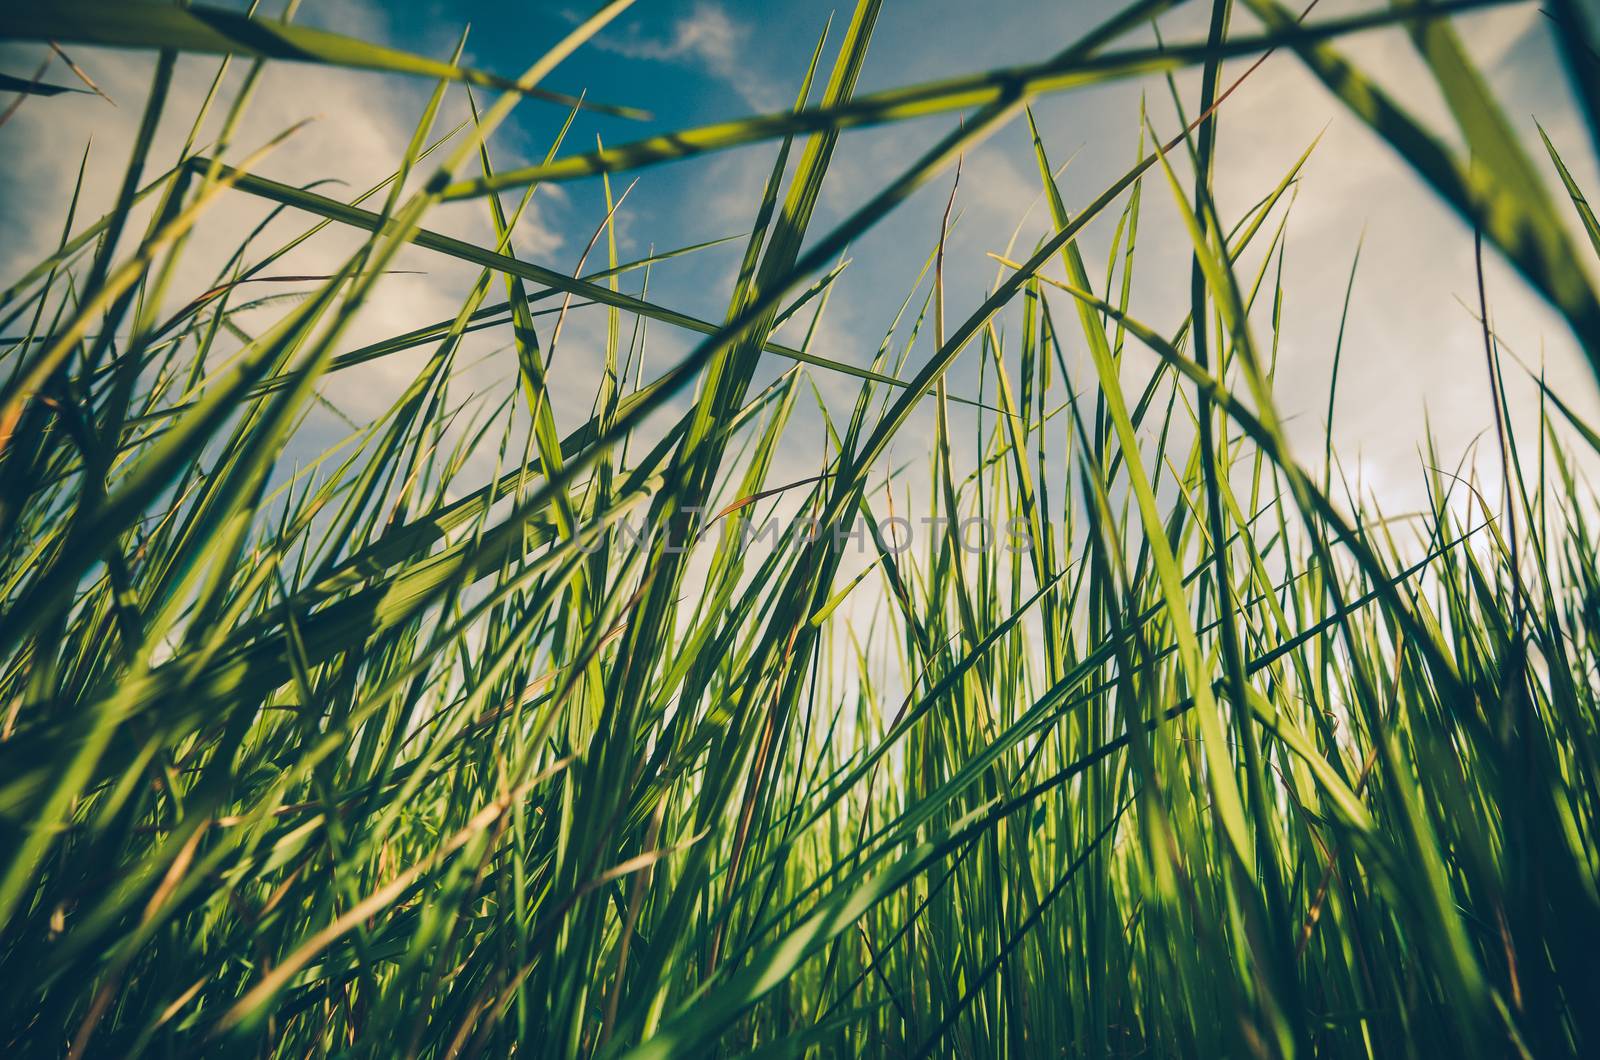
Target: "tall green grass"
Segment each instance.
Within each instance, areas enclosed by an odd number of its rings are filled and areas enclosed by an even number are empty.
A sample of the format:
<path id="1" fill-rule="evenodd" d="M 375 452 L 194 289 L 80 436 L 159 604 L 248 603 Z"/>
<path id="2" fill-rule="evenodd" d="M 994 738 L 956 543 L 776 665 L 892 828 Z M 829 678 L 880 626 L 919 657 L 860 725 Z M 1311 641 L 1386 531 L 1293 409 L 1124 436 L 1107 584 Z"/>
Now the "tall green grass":
<path id="1" fill-rule="evenodd" d="M 101 217 L 75 194 L 59 248 L 0 293 L 0 1046 L 10 1055 L 355 1055 L 1562 1056 L 1600 1050 L 1600 734 L 1596 734 L 1600 615 L 1594 501 L 1569 446 L 1600 443 L 1558 394 L 1546 393 L 1536 434 L 1511 431 L 1500 339 L 1485 322 L 1483 363 L 1499 403 L 1491 477 L 1428 453 L 1429 504 L 1417 519 L 1384 519 L 1325 462 L 1291 448 L 1273 397 L 1284 225 L 1298 166 L 1241 218 L 1219 215 L 1211 156 L 1240 58 L 1305 63 L 1557 311 L 1600 367 L 1600 308 L 1570 231 L 1600 229 L 1557 152 L 1530 158 L 1452 33 L 1449 15 L 1484 3 L 1401 3 L 1372 15 L 1304 22 L 1272 0 L 1215 0 L 1206 40 L 1122 44 L 1177 3 L 1142 0 L 1039 64 L 864 95 L 855 92 L 881 5 L 864 0 L 816 51 L 792 112 L 768 115 L 497 169 L 492 135 L 514 106 L 587 106 L 541 87 L 546 75 L 627 6 L 608 3 L 517 77 L 503 77 L 272 21 L 188 8 L 76 0 L 0 10 L 0 36 L 161 49 L 117 199 Z M 946 314 L 943 230 L 928 233 L 928 263 L 869 365 L 833 360 L 811 348 L 846 245 L 1003 123 L 1040 94 L 1195 66 L 1202 78 L 1186 129 L 1147 130 L 1127 175 L 1081 204 L 1057 190 L 1050 144 L 1033 129 L 1034 159 L 1053 234 L 1030 250 L 994 239 L 997 279 L 970 316 Z M 621 261 L 609 212 L 579 279 L 518 257 L 511 235 L 536 188 L 761 141 L 780 144 L 722 321 L 703 321 L 650 300 L 647 276 L 694 246 Z M 394 177 L 350 200 L 261 178 L 234 139 L 262 62 L 285 58 L 438 78 Z M 965 119 L 829 232 L 812 223 L 820 191 L 848 128 L 958 110 Z M 356 348 L 351 323 L 409 243 L 481 269 L 454 318 Z M 1467 149 L 1439 139 L 1339 53 L 1342 34 L 1389 23 L 1409 29 Z M 306 421 L 344 371 L 413 350 L 421 367 L 391 408 L 311 460 Z M 207 98 L 222 131 L 160 157 L 155 131 L 180 50 L 249 66 L 241 91 Z M 283 246 L 244 241 L 202 291 L 174 281 L 211 212 L 253 198 L 305 223 Z M 552 408 L 552 336 L 580 302 L 608 315 L 588 420 Z M 1137 247 L 1174 240 L 1193 256 L 1186 323 L 1163 334 L 1130 299 Z M 251 285 L 330 225 L 361 233 L 360 249 L 289 302 Z M 504 394 L 463 393 L 459 349 L 489 329 L 515 350 L 521 386 Z M 1552 3 L 1578 102 L 1600 116 L 1600 68 L 1577 3 Z M 477 201 L 496 239 L 474 246 L 424 226 L 442 200 Z M 442 101 L 462 84 L 502 91 L 462 129 L 437 128 Z M 692 351 L 648 378 L 645 337 L 664 327 L 697 335 Z M 1008 525 L 1014 547 L 968 552 L 961 519 Z M 1106 265 L 1086 261 L 1074 236 L 1099 218 L 1117 233 Z M 945 520 L 902 549 L 881 531 L 887 516 Z M 975 407 L 979 456 L 963 467 L 950 412 Z M 812 478 L 784 481 L 784 447 L 829 454 Z M 775 544 L 739 532 L 776 512 L 805 515 Z M 1182 227 L 1140 228 L 1147 196 L 1171 198 Z M 860 387 L 846 416 L 819 400 L 822 376 Z M 946 373 L 959 358 L 978 363 L 982 392 L 957 394 Z M 904 430 L 925 406 L 935 410 L 932 446 Z M 809 327 L 798 347 L 771 337 L 790 318 Z"/>

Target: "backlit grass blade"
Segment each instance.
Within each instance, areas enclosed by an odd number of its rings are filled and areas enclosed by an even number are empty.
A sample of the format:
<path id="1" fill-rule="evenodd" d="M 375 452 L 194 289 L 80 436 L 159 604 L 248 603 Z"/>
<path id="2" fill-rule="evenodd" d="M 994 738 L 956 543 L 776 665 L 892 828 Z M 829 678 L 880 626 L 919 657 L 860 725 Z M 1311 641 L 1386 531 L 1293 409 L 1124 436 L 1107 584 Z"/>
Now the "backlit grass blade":
<path id="1" fill-rule="evenodd" d="M 1255 55 L 1285 45 L 1315 42 L 1416 17 L 1404 12 L 1384 12 L 1346 17 L 1307 27 L 1275 26 L 1275 32 L 1256 38 L 1239 37 L 1217 46 L 1201 44 L 1140 49 L 1091 57 L 1077 53 L 1039 64 L 866 95 L 841 106 L 787 114 L 773 114 L 688 129 L 534 167 L 505 171 L 495 178 L 464 181 L 445 189 L 446 199 L 471 197 L 536 181 L 564 181 L 605 172 L 613 173 L 798 133 L 876 125 L 1055 92 L 1202 63 L 1212 58 Z M 1516 0 L 1446 0 L 1431 7 L 1431 18 Z M 1173 0 L 1137 5 L 1131 11 L 1148 18 L 1173 5 Z M 1137 17 L 1119 20 L 1118 31 L 1137 23 Z"/>
<path id="2" fill-rule="evenodd" d="M 538 88 L 516 89 L 516 80 L 319 30 L 203 5 L 178 6 L 143 0 L 110 3 L 103 0 L 63 0 L 46 5 L 9 5 L 0 15 L 0 37 L 134 48 L 172 48 L 190 52 L 224 54 L 312 63 L 446 79 L 498 90 L 516 90 L 543 101 L 635 118 L 647 117 L 645 111 L 578 100 L 574 97 Z"/>

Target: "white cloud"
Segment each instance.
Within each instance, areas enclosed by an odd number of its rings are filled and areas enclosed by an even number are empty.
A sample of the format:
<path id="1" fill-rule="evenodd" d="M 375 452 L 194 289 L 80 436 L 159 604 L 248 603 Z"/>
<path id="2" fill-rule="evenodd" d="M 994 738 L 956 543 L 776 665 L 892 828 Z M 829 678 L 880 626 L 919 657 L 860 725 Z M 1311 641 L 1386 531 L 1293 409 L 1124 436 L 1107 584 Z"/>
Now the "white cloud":
<path id="1" fill-rule="evenodd" d="M 9 272 L 21 272 L 54 248 L 83 147 L 92 142 L 90 164 L 75 227 L 79 229 L 112 206 L 155 71 L 151 53 L 77 47 L 71 53 L 117 102 L 116 108 L 89 95 L 27 100 L 0 132 L 0 175 L 8 190 L 0 214 L 7 231 Z M 308 118 L 315 119 L 258 164 L 257 173 L 296 185 L 320 179 L 314 191 L 345 201 L 387 177 L 399 165 L 432 83 L 306 64 L 268 63 L 229 154 L 236 161 L 283 129 Z M 455 315 L 478 270 L 442 255 L 407 247 L 393 267 L 408 273 L 385 278 L 340 344 L 340 351 Z M 168 314 L 206 287 L 245 234 L 266 216 L 270 204 L 243 193 L 230 191 L 209 208 L 196 227 L 166 302 Z M 323 392 L 359 423 L 381 413 L 410 380 L 428 350 L 416 350 L 329 377 Z M 171 165 L 205 97 L 220 59 L 189 55 L 180 59 L 145 173 L 147 180 Z M 324 275 L 336 271 L 365 234 L 333 225 L 270 269 L 268 275 Z M 552 185 L 539 191 L 516 227 L 514 247 L 518 256 L 540 259 L 562 248 L 564 239 L 548 217 L 565 210 L 565 194 Z M 434 210 L 426 225 L 480 244 L 493 244 L 492 230 L 482 201 Z M 310 226 L 317 218 L 291 210 L 280 215 L 252 244 L 251 261 Z M 249 64 L 236 61 L 198 139 L 201 144 L 215 138 Z M 343 9 L 349 31 L 371 40 L 391 38 L 376 8 L 351 4 Z M 492 356 L 466 379 L 465 386 L 499 387 L 515 377 L 515 357 Z M 470 339 L 457 364 L 468 365 L 507 340 L 503 334 L 488 333 Z M 464 117 L 464 98 L 453 92 L 434 128 L 436 137 Z M 36 65 L 36 49 L 7 44 L 0 52 L 5 67 Z M 285 309 L 282 303 L 242 319 L 246 326 L 265 326 Z M 146 223 L 140 215 L 129 224 L 123 254 Z M 264 284 L 252 296 L 287 292 Z M 418 168 L 425 174 L 438 155 Z M 365 205 L 377 209 L 382 194 Z"/>
<path id="2" fill-rule="evenodd" d="M 699 69 L 725 82 L 737 92 L 748 106 L 761 110 L 772 109 L 783 104 L 774 87 L 751 69 L 746 48 L 750 35 L 748 27 L 736 21 L 714 0 L 699 0 L 690 12 L 674 21 L 666 37 L 648 37 L 633 26 L 627 34 L 603 34 L 592 43 L 594 47 L 628 58 L 674 63 Z"/>
<path id="3" fill-rule="evenodd" d="M 1366 233 L 1345 340 L 1335 416 L 1335 446 L 1390 507 L 1419 499 L 1423 486 L 1418 450 L 1430 430 L 1438 441 L 1441 458 L 1452 463 L 1491 426 L 1490 399 L 1481 328 L 1474 316 L 1477 301 L 1472 232 L 1393 151 L 1340 104 L 1288 54 L 1271 58 L 1223 111 L 1218 174 L 1233 215 L 1274 183 L 1324 122 L 1328 127 L 1304 174 L 1290 227 L 1278 393 L 1285 411 L 1302 414 L 1295 434 L 1302 458 L 1313 460 L 1322 442 L 1329 376 L 1345 284 L 1358 237 Z M 1518 84 L 1515 52 L 1547 54 L 1552 69 L 1560 69 L 1535 8 L 1488 11 L 1455 22 L 1466 48 L 1480 65 L 1538 169 L 1549 173 L 1529 112 L 1543 120 L 1563 149 L 1584 156 L 1581 137 L 1561 135 L 1571 108 L 1558 83 Z M 1565 325 L 1492 250 L 1485 252 L 1490 315 L 1509 344 L 1534 364 L 1547 353 L 1549 378 L 1588 415 L 1595 406 L 1592 373 Z M 1460 142 L 1450 113 L 1411 42 L 1400 31 L 1385 31 L 1342 43 L 1340 48 L 1445 140 Z M 1527 438 L 1537 429 L 1538 391 L 1509 359 L 1505 368 L 1514 421 Z M 1490 480 L 1497 454 L 1480 444 L 1474 461 Z M 1552 189 L 1558 210 L 1572 221 L 1562 193 Z M 1572 159 L 1585 177 L 1587 158 Z"/>

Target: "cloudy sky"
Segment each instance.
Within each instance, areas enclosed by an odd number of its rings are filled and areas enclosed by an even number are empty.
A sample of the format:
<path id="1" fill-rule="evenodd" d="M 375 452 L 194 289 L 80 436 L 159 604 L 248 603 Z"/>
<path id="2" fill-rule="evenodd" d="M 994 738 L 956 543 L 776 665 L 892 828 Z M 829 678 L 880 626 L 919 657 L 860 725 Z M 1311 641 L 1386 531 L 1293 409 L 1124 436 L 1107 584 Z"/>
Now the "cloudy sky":
<path id="1" fill-rule="evenodd" d="M 1279 388 L 1302 458 L 1319 460 L 1333 350 L 1350 262 L 1364 234 L 1335 413 L 1335 444 L 1364 488 L 1392 505 L 1414 503 L 1421 483 L 1418 451 L 1430 422 L 1446 459 L 1457 459 L 1491 424 L 1480 332 L 1467 307 L 1476 302 L 1471 233 L 1302 69 L 1293 54 L 1276 54 L 1222 110 L 1218 178 L 1223 214 L 1234 217 L 1271 188 L 1320 132 L 1289 221 Z M 550 87 L 652 110 L 648 123 L 585 114 L 575 123 L 564 152 L 790 104 L 830 13 L 829 62 L 850 12 L 809 1 L 643 0 L 545 82 Z M 87 95 L 29 100 L 0 132 L 0 230 L 7 234 L 2 281 L 19 274 L 56 241 L 78 160 L 92 142 L 85 215 L 98 215 L 112 197 L 151 78 L 150 56 L 80 47 L 68 49 L 118 104 Z M 272 63 L 237 142 L 247 149 L 302 118 L 318 119 L 259 167 L 266 175 L 294 183 L 335 177 L 353 193 L 395 167 L 432 85 L 417 80 Z M 888 0 L 871 45 L 861 92 L 1040 59 L 1066 45 L 1111 5 L 1091 2 Z M 522 70 L 578 17 L 560 4 L 511 5 L 501 0 L 429 0 L 413 3 L 305 0 L 297 20 L 443 58 L 469 23 L 468 62 L 508 75 Z M 747 231 L 776 148 L 763 145 L 643 171 L 617 218 L 622 258 Z M 1024 123 L 1014 122 L 965 158 L 947 269 L 951 321 L 979 302 L 996 273 L 987 252 L 1033 244 L 1047 223 Z M 1543 124 L 1585 186 L 1600 184 L 1553 48 L 1550 25 L 1530 3 L 1460 17 L 1456 23 L 1542 169 L 1534 119 Z M 943 175 L 856 244 L 821 331 L 820 354 L 866 365 L 934 243 L 952 175 Z M 1054 162 L 1071 161 L 1060 179 L 1070 210 L 1090 201 L 1135 160 L 1142 97 L 1157 131 L 1170 136 L 1179 127 L 1165 80 L 1152 77 L 1046 98 L 1034 108 Z M 953 126 L 953 115 L 844 134 L 811 231 L 823 233 Z M 1594 381 L 1562 325 L 1493 260 L 1487 274 L 1493 315 L 1506 341 L 1586 413 L 1600 414 Z M 1133 314 L 1163 328 L 1175 325 L 1187 306 L 1189 248 L 1162 180 L 1148 181 Z M 354 343 L 454 315 L 473 272 L 437 255 L 412 251 L 366 312 Z M 515 238 L 519 255 L 571 272 L 605 211 L 599 180 L 542 188 Z M 651 279 L 651 299 L 715 320 L 723 316 L 741 245 L 738 241 L 657 267 Z M 1348 53 L 1450 140 L 1449 117 L 1405 36 L 1384 30 L 1346 41 Z M 605 317 L 578 312 L 555 353 L 563 428 L 587 417 Z M 327 395 L 355 421 L 382 411 L 417 362 L 395 358 L 337 377 Z M 565 115 L 557 107 L 524 103 L 493 144 L 499 167 L 542 158 Z M 263 216 L 261 205 L 238 195 L 205 222 L 186 281 L 200 287 L 233 238 Z M 216 60 L 184 58 L 161 132 L 157 157 L 170 161 L 206 91 Z M 515 358 L 500 335 L 477 344 L 470 383 L 492 394 L 515 384 Z M 427 226 L 482 241 L 490 231 L 482 202 L 440 208 Z M 294 271 L 330 271 L 355 242 L 332 230 L 296 256 Z M 1209 5 L 1191 2 L 1161 21 L 1167 42 L 1202 39 Z M 652 324 L 647 378 L 689 349 L 692 338 Z M 0 70 L 27 77 L 44 55 L 37 46 L 0 45 Z M 847 411 L 857 389 L 851 380 L 818 376 L 818 386 L 834 408 Z M 970 349 L 950 377 L 955 393 L 976 393 L 978 356 Z M 1103 262 L 1114 218 L 1084 234 L 1088 261 Z M 1513 368 L 1513 397 L 1525 426 L 1536 405 L 1530 384 Z M 1359 0 L 1322 0 L 1317 19 L 1381 5 Z M 786 452 L 802 475 L 822 457 L 819 430 L 816 453 Z M 1155 362 L 1136 352 L 1128 372 L 1137 376 Z M 909 372 L 932 351 L 925 342 L 911 353 Z M 291 235 L 304 221 L 282 218 L 274 230 Z M 1192 113 L 1195 80 L 1178 79 Z M 71 80 L 58 61 L 46 80 Z M 466 112 L 455 92 L 449 121 Z"/>

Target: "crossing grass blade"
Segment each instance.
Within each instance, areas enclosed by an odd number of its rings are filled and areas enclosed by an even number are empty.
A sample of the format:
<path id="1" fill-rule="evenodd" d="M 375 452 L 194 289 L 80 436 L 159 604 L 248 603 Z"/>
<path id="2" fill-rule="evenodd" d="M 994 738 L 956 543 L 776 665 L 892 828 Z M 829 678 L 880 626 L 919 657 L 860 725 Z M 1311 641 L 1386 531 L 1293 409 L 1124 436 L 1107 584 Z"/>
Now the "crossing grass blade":
<path id="1" fill-rule="evenodd" d="M 518 91 L 538 100 L 636 119 L 650 116 L 639 109 L 597 103 L 538 88 L 518 88 L 514 79 L 435 60 L 334 33 L 203 5 L 178 6 L 143 0 L 122 3 L 99 0 L 64 0 L 47 5 L 9 5 L 0 15 L 0 37 L 130 48 L 170 48 L 192 53 L 209 53 L 330 65 L 451 80 L 485 88 Z"/>

